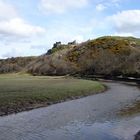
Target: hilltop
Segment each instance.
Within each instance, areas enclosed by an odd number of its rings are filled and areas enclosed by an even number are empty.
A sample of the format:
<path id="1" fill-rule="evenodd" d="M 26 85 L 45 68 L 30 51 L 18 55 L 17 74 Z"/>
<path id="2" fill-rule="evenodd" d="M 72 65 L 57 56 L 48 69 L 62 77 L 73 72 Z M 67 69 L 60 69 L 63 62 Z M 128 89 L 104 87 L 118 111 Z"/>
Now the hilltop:
<path id="1" fill-rule="evenodd" d="M 105 37 L 101 37 L 93 40 L 89 40 L 85 42 L 78 44 L 70 44 L 70 43 L 66 45 L 60 44 L 57 47 L 55 46 L 44 55 L 39 57 L 38 58 L 33 64 L 28 67 L 28 72 L 29 72 L 35 75 L 64 75 L 69 74 L 98 75 L 104 75 L 117 76 L 121 75 L 128 76 L 139 77 L 140 75 L 140 39 L 132 37 L 118 37 L 107 36 Z"/>
<path id="2" fill-rule="evenodd" d="M 18 71 L 22 71 L 22 69 L 26 70 L 27 72 L 32 74 L 35 75 L 64 75 L 69 74 L 76 75 L 74 74 L 87 75 L 93 75 L 116 76 L 127 76 L 140 77 L 140 39 L 132 37 L 128 37 L 108 36 L 104 36 L 106 37 L 101 37 L 93 40 L 89 40 L 85 42 L 81 43 L 71 42 L 67 44 L 61 44 L 61 42 L 58 42 L 54 44 L 53 48 L 49 50 L 46 54 L 39 56 L 38 57 L 29 59 L 25 58 L 25 64 L 21 66 L 20 67 Z M 4 63 L 0 63 L 0 72 L 2 71 L 1 69 L 10 62 L 4 61 L 3 59 Z M 21 64 L 16 63 L 15 62 L 18 66 Z M 10 71 L 5 71 L 8 72 L 12 72 Z"/>

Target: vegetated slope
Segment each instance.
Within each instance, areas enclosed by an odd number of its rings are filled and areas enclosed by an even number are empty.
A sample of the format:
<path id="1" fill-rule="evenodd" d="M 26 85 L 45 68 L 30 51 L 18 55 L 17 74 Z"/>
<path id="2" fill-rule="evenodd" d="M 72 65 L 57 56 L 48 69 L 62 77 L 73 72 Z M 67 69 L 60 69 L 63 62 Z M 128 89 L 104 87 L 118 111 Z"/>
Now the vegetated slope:
<path id="1" fill-rule="evenodd" d="M 98 75 L 119 76 L 119 75 L 128 76 L 140 77 L 140 39 L 132 37 L 127 37 L 108 36 L 104 37 L 101 37 L 97 39 L 93 40 L 89 40 L 80 44 L 76 44 L 60 45 L 54 47 L 46 54 L 39 57 L 30 65 L 28 65 L 28 72 L 29 72 L 35 75 L 55 75 L 76 74 L 92 75 L 94 74 Z"/>
<path id="2" fill-rule="evenodd" d="M 19 57 L 15 58 L 11 58 L 5 59 L 0 59 L 0 73 L 6 73 L 19 72 L 23 70 L 24 68 L 25 70 L 25 68 L 31 61 L 35 60 L 36 57 Z"/>

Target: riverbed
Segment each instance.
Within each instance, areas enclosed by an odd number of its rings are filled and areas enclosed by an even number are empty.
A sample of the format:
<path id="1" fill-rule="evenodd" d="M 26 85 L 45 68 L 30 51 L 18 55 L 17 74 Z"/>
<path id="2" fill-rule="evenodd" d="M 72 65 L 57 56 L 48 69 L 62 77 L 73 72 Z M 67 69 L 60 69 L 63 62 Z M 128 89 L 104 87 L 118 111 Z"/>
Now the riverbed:
<path id="1" fill-rule="evenodd" d="M 135 86 L 131 86 L 119 83 L 113 82 L 108 82 L 104 83 L 110 88 L 106 92 L 99 94 L 91 96 L 86 97 L 79 99 L 57 104 L 51 106 L 20 113 L 7 116 L 0 117 L 0 140 L 133 140 L 135 135 L 140 128 L 140 116 L 139 112 L 131 115 L 131 116 L 125 115 L 121 116 L 120 110 L 133 105 L 140 97 L 140 90 Z"/>

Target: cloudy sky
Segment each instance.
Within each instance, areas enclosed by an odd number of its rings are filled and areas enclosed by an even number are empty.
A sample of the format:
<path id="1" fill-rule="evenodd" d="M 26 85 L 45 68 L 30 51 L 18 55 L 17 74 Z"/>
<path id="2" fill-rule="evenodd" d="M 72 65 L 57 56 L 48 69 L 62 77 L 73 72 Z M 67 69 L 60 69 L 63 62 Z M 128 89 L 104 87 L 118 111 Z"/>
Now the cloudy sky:
<path id="1" fill-rule="evenodd" d="M 69 41 L 77 40 L 79 42 L 105 35 L 110 35 L 133 36 L 140 37 L 140 0 L 0 0 L 0 58 L 3 58 L 20 56 L 39 55 L 46 52 L 50 48 L 55 41 L 61 41 L 65 43 Z"/>

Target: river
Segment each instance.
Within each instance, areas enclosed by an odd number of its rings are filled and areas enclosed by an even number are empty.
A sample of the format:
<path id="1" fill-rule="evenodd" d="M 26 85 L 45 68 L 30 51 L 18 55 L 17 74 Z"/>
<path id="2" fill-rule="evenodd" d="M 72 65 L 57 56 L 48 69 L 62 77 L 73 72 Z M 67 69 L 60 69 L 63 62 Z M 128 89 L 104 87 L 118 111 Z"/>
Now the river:
<path id="1" fill-rule="evenodd" d="M 131 86 L 119 83 L 113 82 L 107 82 L 106 85 L 110 88 L 106 92 L 99 94 L 91 96 L 86 97 L 79 99 L 57 104 L 42 108 L 36 109 L 29 111 L 11 115 L 2 117 L 0 117 L 0 140 L 133 140 L 135 135 L 140 128 L 140 114 L 138 113 L 134 114 L 130 116 L 120 115 L 120 110 L 124 108 L 132 105 L 136 100 L 140 99 L 140 90 L 135 86 Z"/>

